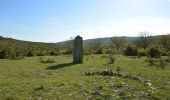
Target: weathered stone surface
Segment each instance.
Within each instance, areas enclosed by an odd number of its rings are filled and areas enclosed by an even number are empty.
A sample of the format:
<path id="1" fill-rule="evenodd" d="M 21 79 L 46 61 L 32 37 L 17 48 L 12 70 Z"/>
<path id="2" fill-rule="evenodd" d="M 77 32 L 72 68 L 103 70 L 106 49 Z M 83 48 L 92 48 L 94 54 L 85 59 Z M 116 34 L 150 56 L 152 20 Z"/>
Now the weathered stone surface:
<path id="1" fill-rule="evenodd" d="M 78 36 L 74 39 L 73 46 L 73 63 L 79 64 L 77 63 L 83 63 L 83 41 L 82 37 Z"/>

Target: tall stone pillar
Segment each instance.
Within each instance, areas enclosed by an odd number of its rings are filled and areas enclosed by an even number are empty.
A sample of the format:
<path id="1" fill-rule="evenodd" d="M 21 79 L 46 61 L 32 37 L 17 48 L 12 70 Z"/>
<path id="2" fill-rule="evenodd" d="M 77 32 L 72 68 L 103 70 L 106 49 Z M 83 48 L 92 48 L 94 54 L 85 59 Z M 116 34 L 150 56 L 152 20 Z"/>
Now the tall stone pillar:
<path id="1" fill-rule="evenodd" d="M 73 63 L 77 64 L 82 63 L 83 63 L 83 41 L 82 37 L 78 35 L 74 40 L 73 43 Z"/>

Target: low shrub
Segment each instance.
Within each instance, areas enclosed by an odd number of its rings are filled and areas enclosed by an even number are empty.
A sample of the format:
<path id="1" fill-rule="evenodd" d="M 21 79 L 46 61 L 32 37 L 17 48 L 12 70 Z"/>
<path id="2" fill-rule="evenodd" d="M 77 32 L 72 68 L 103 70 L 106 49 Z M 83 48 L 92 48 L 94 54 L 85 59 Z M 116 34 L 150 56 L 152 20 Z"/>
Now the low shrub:
<path id="1" fill-rule="evenodd" d="M 147 55 L 146 50 L 142 49 L 144 48 L 139 48 L 138 51 L 138 56 L 146 56 Z"/>
<path id="2" fill-rule="evenodd" d="M 33 90 L 38 91 L 39 91 L 44 89 L 44 85 L 40 84 L 42 85 L 40 85 L 34 88 L 36 89 Z"/>
<path id="3" fill-rule="evenodd" d="M 68 55 L 72 54 L 72 51 L 70 50 L 61 50 L 60 52 L 59 50 L 59 55 Z"/>
<path id="4" fill-rule="evenodd" d="M 169 63 L 169 59 L 167 58 L 163 58 L 159 59 L 151 58 L 152 57 L 149 58 L 145 61 L 149 63 L 149 65 L 153 66 L 151 65 L 155 65 L 157 67 L 163 68 L 163 70 L 168 63 Z"/>
<path id="5" fill-rule="evenodd" d="M 106 55 L 102 55 L 101 58 L 105 58 L 109 57 L 105 54 Z"/>
<path id="6" fill-rule="evenodd" d="M 166 57 L 168 58 L 165 58 L 165 62 L 170 63 L 170 57 Z"/>
<path id="7" fill-rule="evenodd" d="M 109 64 L 113 64 L 115 62 L 116 58 L 113 53 L 110 53 L 109 56 Z"/>
<path id="8" fill-rule="evenodd" d="M 155 60 L 152 58 L 148 58 L 147 61 L 151 66 L 155 64 Z"/>
<path id="9" fill-rule="evenodd" d="M 102 54 L 102 48 L 97 49 L 95 52 L 94 50 L 94 54 Z"/>
<path id="10" fill-rule="evenodd" d="M 28 57 L 32 57 L 36 55 L 37 54 L 33 51 L 29 51 L 27 54 Z"/>
<path id="11" fill-rule="evenodd" d="M 136 47 L 132 45 L 128 45 L 124 48 L 123 53 L 124 51 L 124 55 L 129 56 L 137 56 L 138 55 L 138 51 L 137 47 Z"/>
<path id="12" fill-rule="evenodd" d="M 55 60 L 52 58 L 44 58 L 40 57 L 40 62 L 43 63 L 55 63 Z"/>
<path id="13" fill-rule="evenodd" d="M 118 72 L 122 70 L 121 69 L 119 66 L 116 68 L 116 72 L 117 70 Z"/>
<path id="14" fill-rule="evenodd" d="M 4 48 L 4 49 L 0 51 L 0 59 L 11 59 L 16 57 L 16 52 L 14 48 L 8 47 L 6 48 Z"/>
<path id="15" fill-rule="evenodd" d="M 45 56 L 45 54 L 46 53 L 41 52 L 37 53 L 37 56 Z"/>
<path id="16" fill-rule="evenodd" d="M 164 69 L 167 64 L 165 61 L 166 60 L 160 59 L 158 63 L 158 67 L 160 67 Z"/>
<path id="17" fill-rule="evenodd" d="M 18 56 L 14 58 L 11 58 L 11 60 L 19 60 L 24 59 L 24 56 Z"/>
<path id="18" fill-rule="evenodd" d="M 48 54 L 50 54 L 50 56 L 56 56 L 60 55 L 60 53 L 56 51 L 52 51 Z"/>
<path id="19" fill-rule="evenodd" d="M 151 57 L 156 58 L 160 58 L 160 55 L 161 53 L 158 47 L 154 46 L 153 46 L 149 48 L 147 52 L 148 56 Z"/>

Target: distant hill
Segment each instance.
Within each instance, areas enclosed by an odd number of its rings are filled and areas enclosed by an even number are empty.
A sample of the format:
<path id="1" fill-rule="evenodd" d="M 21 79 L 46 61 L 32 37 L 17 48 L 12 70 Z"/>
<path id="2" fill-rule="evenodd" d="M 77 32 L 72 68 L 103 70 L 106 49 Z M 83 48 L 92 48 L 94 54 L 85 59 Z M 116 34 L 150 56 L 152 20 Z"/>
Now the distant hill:
<path id="1" fill-rule="evenodd" d="M 103 38 L 96 38 L 100 40 L 99 41 L 103 44 L 109 44 L 110 42 L 111 37 L 107 37 Z M 122 36 L 129 42 L 133 42 L 133 41 L 138 39 L 138 37 L 128 37 Z M 88 40 L 84 40 L 84 45 L 87 45 L 93 41 L 95 39 L 86 39 Z"/>
<path id="2" fill-rule="evenodd" d="M 106 45 L 110 43 L 110 41 L 111 37 L 106 37 L 102 38 L 97 38 L 91 39 L 87 39 L 83 41 L 84 46 L 86 46 L 96 39 L 98 39 L 99 40 L 101 44 L 106 44 Z M 140 37 L 133 37 L 123 36 L 121 37 L 126 38 L 124 39 L 128 41 L 127 42 L 131 43 L 139 38 Z M 57 42 L 56 44 L 60 46 L 64 46 L 64 44 L 68 41 L 63 41 L 61 42 Z M 158 35 L 156 36 L 151 36 L 152 41 L 153 40 L 163 35 Z M 165 36 L 166 36 L 166 35 L 165 34 Z"/>
<path id="3" fill-rule="evenodd" d="M 109 44 L 110 42 L 110 38 L 112 37 L 107 37 L 103 38 L 99 38 L 91 39 L 84 40 L 84 44 L 85 46 L 91 43 L 93 40 L 98 39 L 99 39 L 99 41 L 103 44 Z M 138 37 L 129 37 L 123 36 L 128 42 L 132 42 L 138 39 Z M 68 41 L 61 41 L 63 42 L 58 42 L 57 44 L 62 46 L 63 45 Z"/>
<path id="4" fill-rule="evenodd" d="M 36 48 L 43 50 L 52 50 L 56 49 L 60 46 L 64 46 L 64 44 L 68 41 L 64 41 L 55 43 L 51 43 L 35 42 L 25 41 L 21 40 L 17 40 L 12 38 L 8 38 L 0 36 L 0 49 L 11 45 L 16 47 L 17 48 L 34 49 L 38 49 Z M 103 44 L 109 44 L 110 40 L 111 37 L 107 37 L 103 38 L 96 38 Z M 130 43 L 138 39 L 138 37 L 133 37 L 121 36 L 123 37 Z M 88 40 L 84 40 L 84 46 L 85 46 L 91 43 L 94 39 L 86 39 Z M 152 38 L 155 38 L 160 36 L 152 36 Z"/>
<path id="5" fill-rule="evenodd" d="M 58 46 L 65 46 L 63 45 L 67 42 L 65 41 L 64 41 L 56 43 L 48 43 L 38 42 L 34 42 L 19 40 L 11 38 L 4 37 L 0 36 L 0 49 L 10 46 L 13 46 L 17 48 L 18 49 L 25 49 L 26 51 L 31 50 L 38 50 L 36 49 L 45 50 L 54 50 L 58 48 Z M 98 38 L 101 43 L 104 44 L 109 44 L 110 40 L 111 37 L 106 37 L 104 38 Z M 131 42 L 137 39 L 139 37 L 126 37 L 124 36 L 125 39 L 129 42 Z M 85 46 L 91 43 L 94 39 L 86 39 L 88 40 L 84 40 L 84 44 Z"/>
<path id="6" fill-rule="evenodd" d="M 56 43 L 49 43 L 35 42 L 26 41 L 13 39 L 14 38 L 9 38 L 0 36 L 0 49 L 2 49 L 8 47 L 13 47 L 17 49 L 18 50 L 25 52 L 32 51 L 32 50 L 39 51 L 37 50 L 42 51 L 50 51 L 58 49 L 58 45 L 57 47 Z"/>

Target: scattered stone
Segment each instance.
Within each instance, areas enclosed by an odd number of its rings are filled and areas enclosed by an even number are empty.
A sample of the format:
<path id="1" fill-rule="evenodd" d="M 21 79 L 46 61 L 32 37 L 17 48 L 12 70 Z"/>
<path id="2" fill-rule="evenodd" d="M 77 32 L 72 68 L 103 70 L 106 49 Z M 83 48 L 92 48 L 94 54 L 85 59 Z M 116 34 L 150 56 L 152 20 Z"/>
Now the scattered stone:
<path id="1" fill-rule="evenodd" d="M 100 91 L 95 90 L 97 91 L 92 91 L 92 93 L 90 94 L 95 95 L 100 95 L 101 94 Z"/>
<path id="2" fill-rule="evenodd" d="M 132 76 L 132 79 L 138 81 L 142 82 L 142 79 L 140 77 L 136 76 Z"/>
<path id="3" fill-rule="evenodd" d="M 148 97 L 149 95 L 150 94 L 143 92 L 145 91 L 141 91 L 139 94 L 139 96 L 144 97 Z"/>
<path id="4" fill-rule="evenodd" d="M 148 82 L 147 83 L 143 83 L 146 85 L 150 87 L 152 86 L 152 83 Z"/>
<path id="5" fill-rule="evenodd" d="M 113 75 L 113 71 L 111 70 L 107 70 L 100 72 L 100 75 L 111 75 L 109 76 Z"/>
<path id="6" fill-rule="evenodd" d="M 149 88 L 149 91 L 148 91 L 150 94 L 142 92 L 139 94 L 142 95 L 144 97 L 150 96 L 149 95 L 154 93 L 155 89 L 152 85 L 153 84 L 149 81 L 151 80 L 142 80 L 140 77 L 133 75 L 125 73 L 121 73 L 116 71 L 109 70 L 105 70 L 103 71 L 90 72 L 86 72 L 85 75 L 89 76 L 87 75 L 96 75 L 111 76 L 118 76 L 116 77 L 126 78 L 130 79 L 135 80 L 143 84 Z M 128 86 L 124 83 L 122 83 L 117 85 L 116 86 L 116 87 L 121 88 L 122 86 L 126 86 L 126 87 Z M 115 85 L 116 84 L 110 83 L 109 87 L 110 86 L 111 87 Z M 95 94 L 99 93 L 95 91 L 94 94 Z M 99 87 L 99 89 L 102 89 L 102 87 Z"/>

